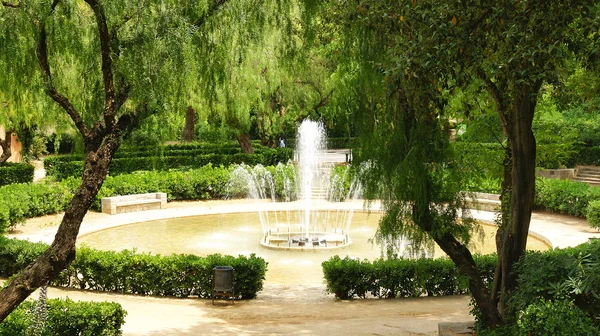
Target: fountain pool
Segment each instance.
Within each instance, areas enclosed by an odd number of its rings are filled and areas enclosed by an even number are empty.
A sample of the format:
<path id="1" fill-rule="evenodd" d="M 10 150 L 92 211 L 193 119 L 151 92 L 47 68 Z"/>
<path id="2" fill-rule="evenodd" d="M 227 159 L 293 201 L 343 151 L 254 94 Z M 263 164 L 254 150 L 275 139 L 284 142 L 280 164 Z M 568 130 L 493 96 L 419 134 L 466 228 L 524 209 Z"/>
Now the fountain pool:
<path id="1" fill-rule="evenodd" d="M 258 213 L 229 213 L 176 218 L 130 224 L 94 232 L 78 238 L 78 244 L 84 244 L 94 248 L 110 250 L 135 249 L 139 252 L 168 255 L 174 253 L 194 254 L 201 256 L 217 253 L 233 255 L 254 253 L 269 262 L 266 278 L 267 283 L 280 284 L 322 284 L 323 278 L 321 263 L 334 255 L 373 260 L 381 257 L 381 248 L 368 242 L 375 234 L 380 216 L 378 213 L 355 212 L 352 219 L 351 244 L 339 249 L 324 249 L 320 248 L 306 249 L 302 252 L 291 250 L 274 250 L 259 244 L 263 234 Z M 474 242 L 473 251 L 481 253 L 489 253 L 495 251 L 494 238 L 495 226 L 483 225 L 485 240 Z M 549 249 L 547 245 L 539 239 L 529 236 L 528 249 L 541 250 Z M 435 257 L 443 255 L 442 251 L 437 248 L 434 252 Z M 296 215 L 302 217 L 303 213 L 300 209 Z"/>

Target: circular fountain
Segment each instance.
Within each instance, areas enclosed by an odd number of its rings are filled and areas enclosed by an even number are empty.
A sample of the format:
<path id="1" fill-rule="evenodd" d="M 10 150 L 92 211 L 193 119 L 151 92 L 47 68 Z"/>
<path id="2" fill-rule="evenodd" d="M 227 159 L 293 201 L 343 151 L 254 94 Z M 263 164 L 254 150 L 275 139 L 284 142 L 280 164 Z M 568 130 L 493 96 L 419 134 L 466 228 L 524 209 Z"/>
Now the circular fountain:
<path id="1" fill-rule="evenodd" d="M 325 149 L 326 138 L 323 124 L 305 119 L 298 129 L 294 162 L 287 165 L 279 164 L 273 173 L 262 166 L 251 167 L 242 165 L 236 169 L 232 175 L 232 185 L 246 185 L 248 198 L 257 201 L 268 199 L 274 203 L 295 201 L 300 203 L 297 207 L 301 210 L 295 213 L 289 210 L 258 210 L 263 231 L 263 235 L 260 241 L 261 245 L 271 249 L 304 250 L 341 248 L 351 244 L 349 230 L 354 210 L 333 206 L 332 203 L 342 198 L 330 188 L 331 172 L 335 164 L 326 160 Z M 350 187 L 350 195 L 343 195 L 345 199 L 357 199 L 359 188 Z M 281 190 L 276 193 L 275 180 L 280 180 Z"/>

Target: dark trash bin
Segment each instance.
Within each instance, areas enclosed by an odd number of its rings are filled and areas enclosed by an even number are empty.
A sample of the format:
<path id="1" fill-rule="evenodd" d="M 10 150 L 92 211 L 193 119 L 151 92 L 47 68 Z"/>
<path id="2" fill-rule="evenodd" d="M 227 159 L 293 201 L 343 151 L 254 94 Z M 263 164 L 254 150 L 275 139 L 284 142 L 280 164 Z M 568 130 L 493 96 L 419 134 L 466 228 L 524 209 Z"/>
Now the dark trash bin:
<path id="1" fill-rule="evenodd" d="M 213 268 L 212 284 L 213 283 L 212 302 L 213 306 L 214 304 L 215 297 L 223 297 L 227 299 L 231 298 L 234 303 L 235 299 L 235 289 L 234 268 L 230 266 L 217 266 Z"/>

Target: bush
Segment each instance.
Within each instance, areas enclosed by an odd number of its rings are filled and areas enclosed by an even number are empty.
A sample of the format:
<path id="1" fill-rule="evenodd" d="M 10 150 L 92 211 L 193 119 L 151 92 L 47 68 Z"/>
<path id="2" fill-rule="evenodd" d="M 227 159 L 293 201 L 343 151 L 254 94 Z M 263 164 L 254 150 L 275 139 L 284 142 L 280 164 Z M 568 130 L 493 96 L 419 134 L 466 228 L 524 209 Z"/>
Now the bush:
<path id="1" fill-rule="evenodd" d="M 514 312 L 523 311 L 528 306 L 542 300 L 553 300 L 558 299 L 572 301 L 591 317 L 596 318 L 600 317 L 600 240 L 593 240 L 573 248 L 561 249 L 556 249 L 544 252 L 538 252 L 528 251 L 525 256 L 515 266 L 514 270 L 518 275 L 518 286 L 509 300 L 509 308 Z"/>
<path id="2" fill-rule="evenodd" d="M 585 336 L 600 335 L 600 330 L 593 326 L 592 321 L 585 313 L 571 302 L 562 300 L 556 301 L 542 301 L 531 304 L 525 309 L 517 323 L 520 335 L 539 335 L 552 336 L 575 335 Z"/>
<path id="3" fill-rule="evenodd" d="M 417 297 L 425 294 L 429 296 L 462 294 L 467 292 L 468 282 L 464 277 L 460 276 L 456 267 L 452 261 L 446 258 L 432 259 L 428 258 L 410 259 L 381 259 L 371 262 L 364 260 L 351 259 L 347 257 L 342 260 L 339 256 L 335 256 L 322 263 L 324 275 L 328 292 L 335 294 L 340 299 L 364 298 L 369 294 L 378 298 L 409 297 Z M 490 256 L 475 256 L 475 260 L 486 284 L 492 282 L 497 259 L 494 254 Z"/>
<path id="4" fill-rule="evenodd" d="M 596 187 L 591 187 L 585 183 L 576 181 L 540 178 L 536 179 L 536 194 L 534 204 L 536 207 L 550 211 L 582 217 L 586 216 L 587 207 L 590 201 L 596 200 L 600 199 L 600 188 Z"/>
<path id="5" fill-rule="evenodd" d="M 591 227 L 598 229 L 600 229 L 600 200 L 595 200 L 589 202 L 586 212 L 586 216 L 589 223 Z"/>
<path id="6" fill-rule="evenodd" d="M 287 163 L 293 157 L 293 150 L 286 148 L 272 149 L 264 148 L 253 154 L 234 153 L 228 154 L 212 153 L 198 154 L 193 151 L 184 151 L 184 156 L 178 151 L 171 151 L 168 156 L 163 155 L 155 156 L 140 156 L 144 154 L 134 154 L 130 157 L 118 157 L 112 160 L 109 169 L 109 174 L 113 176 L 130 173 L 138 171 L 163 171 L 173 169 L 192 169 L 201 167 L 208 164 L 229 166 L 229 165 L 245 163 L 249 165 L 261 164 L 266 166 L 271 165 L 275 165 L 280 162 Z M 52 176 L 60 180 L 73 176 L 82 176 L 84 162 L 75 155 L 63 157 L 59 156 L 48 158 L 44 161 L 47 176 Z"/>
<path id="7" fill-rule="evenodd" d="M 6 185 L 18 183 L 27 183 L 33 181 L 34 173 L 34 168 L 32 165 L 25 163 L 15 163 L 5 162 L 0 165 L 0 187 Z"/>
<path id="8" fill-rule="evenodd" d="M 51 284 L 59 286 L 100 291 L 145 295 L 185 297 L 195 295 L 208 299 L 212 292 L 211 276 L 213 267 L 220 265 L 234 266 L 236 281 L 236 297 L 244 299 L 255 298 L 257 293 L 262 289 L 268 264 L 261 258 L 254 255 L 233 257 L 216 254 L 203 257 L 191 255 L 175 254 L 168 256 L 141 254 L 126 250 L 120 252 L 95 250 L 87 247 L 79 247 L 74 262 Z M 0 237 L 0 276 L 11 276 L 22 269 L 49 247 L 44 244 L 38 244 Z"/>
<path id="9" fill-rule="evenodd" d="M 76 302 L 68 299 L 49 299 L 46 301 L 47 307 L 47 315 L 46 324 L 42 334 L 50 336 L 87 335 L 91 336 L 94 335 L 113 336 L 122 335 L 121 327 L 124 323 L 124 319 L 126 312 L 119 303 L 109 302 Z M 29 334 L 31 326 L 35 319 L 34 312 L 35 301 L 25 301 L 14 310 L 0 325 L 0 336 L 26 335 Z"/>
<path id="10" fill-rule="evenodd" d="M 28 218 L 63 211 L 68 205 L 71 198 L 70 190 L 65 186 L 60 184 L 56 185 L 24 183 L 26 184 L 14 184 L 0 187 L 0 233 L 13 229 L 18 224 L 23 222 Z"/>

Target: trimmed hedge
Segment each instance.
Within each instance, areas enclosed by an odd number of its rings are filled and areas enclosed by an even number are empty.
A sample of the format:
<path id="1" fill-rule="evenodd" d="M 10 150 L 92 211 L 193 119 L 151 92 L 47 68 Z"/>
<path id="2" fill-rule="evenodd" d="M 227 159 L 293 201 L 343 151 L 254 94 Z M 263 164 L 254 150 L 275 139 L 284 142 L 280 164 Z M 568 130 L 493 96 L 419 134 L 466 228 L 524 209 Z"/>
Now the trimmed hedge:
<path id="1" fill-rule="evenodd" d="M 534 202 L 534 206 L 539 209 L 581 217 L 586 217 L 588 204 L 592 201 L 596 200 L 600 200 L 600 187 L 591 187 L 586 183 L 576 181 L 541 178 L 536 178 L 536 193 Z"/>
<path id="2" fill-rule="evenodd" d="M 112 159 L 109 169 L 109 174 L 113 176 L 118 175 L 131 173 L 137 171 L 146 171 L 150 170 L 163 171 L 173 169 L 190 169 L 202 167 L 208 164 L 228 166 L 234 164 L 239 164 L 244 163 L 250 165 L 262 164 L 266 166 L 271 165 L 275 165 L 280 162 L 285 163 L 292 159 L 293 154 L 293 150 L 286 148 L 271 149 L 265 148 L 259 152 L 252 154 L 234 153 L 236 154 L 195 154 L 192 151 L 190 154 L 174 156 L 138 156 Z M 72 161 L 70 156 L 66 161 L 62 161 L 60 156 L 52 158 L 47 158 L 44 162 L 47 176 L 52 176 L 60 180 L 73 176 L 77 177 L 82 175 L 84 161 Z"/>
<path id="3" fill-rule="evenodd" d="M 322 263 L 325 280 L 328 292 L 335 294 L 340 299 L 364 298 L 368 295 L 380 298 L 416 297 L 424 295 L 433 296 L 462 294 L 467 292 L 468 286 L 468 280 L 461 276 L 453 262 L 446 258 L 431 259 L 429 258 L 409 259 L 400 258 L 396 259 L 380 259 L 373 261 L 352 259 L 348 257 L 342 259 L 337 255 Z M 486 283 L 492 283 L 497 257 L 493 255 L 476 256 L 475 261 Z"/>
<path id="4" fill-rule="evenodd" d="M 27 183 L 25 184 L 13 184 L 0 187 L 0 233 L 13 229 L 18 224 L 24 222 L 26 218 L 29 218 L 62 211 L 68 206 L 72 196 L 71 189 L 62 184 L 51 185 L 47 184 L 37 184 Z"/>
<path id="5" fill-rule="evenodd" d="M 122 335 L 121 327 L 124 323 L 126 312 L 119 303 L 111 302 L 76 302 L 68 299 L 47 299 L 47 316 L 46 323 L 41 335 L 56 336 L 83 335 L 90 336 L 94 335 L 111 336 Z M 37 301 L 24 301 L 0 324 L 0 336 L 28 335 L 36 317 L 33 312 Z"/>
<path id="6" fill-rule="evenodd" d="M 4 162 L 0 167 L 0 186 L 18 183 L 27 183 L 33 181 L 34 173 L 34 168 L 32 165 L 25 163 L 16 163 Z"/>
<path id="7" fill-rule="evenodd" d="M 252 254 L 248 257 L 240 255 L 236 257 L 217 254 L 204 257 L 192 255 L 175 254 L 168 256 L 135 253 L 134 251 L 124 250 L 120 252 L 96 250 L 88 247 L 79 247 L 76 256 L 69 268 L 50 284 L 58 286 L 82 289 L 144 295 L 185 297 L 196 295 L 203 298 L 210 298 L 212 291 L 212 269 L 220 264 L 234 267 L 236 282 L 236 298 L 247 299 L 255 298 L 257 293 L 263 288 L 267 264 L 263 259 Z M 48 245 L 0 237 L 0 276 L 8 277 L 20 271 L 48 248 Z"/>

